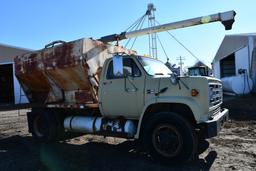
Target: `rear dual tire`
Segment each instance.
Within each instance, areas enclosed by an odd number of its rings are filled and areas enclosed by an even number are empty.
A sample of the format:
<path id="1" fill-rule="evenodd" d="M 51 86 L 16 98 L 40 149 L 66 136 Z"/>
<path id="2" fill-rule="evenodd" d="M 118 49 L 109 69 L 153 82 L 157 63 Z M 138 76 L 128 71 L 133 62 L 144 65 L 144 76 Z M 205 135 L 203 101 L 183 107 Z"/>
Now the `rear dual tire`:
<path id="1" fill-rule="evenodd" d="M 30 131 L 32 134 L 32 136 L 36 141 L 41 142 L 53 142 L 59 139 L 60 132 L 65 129 L 60 129 L 60 124 L 59 124 L 57 119 L 53 113 L 46 111 L 35 111 L 31 113 L 30 113 L 28 119 L 29 117 L 29 125 Z"/>

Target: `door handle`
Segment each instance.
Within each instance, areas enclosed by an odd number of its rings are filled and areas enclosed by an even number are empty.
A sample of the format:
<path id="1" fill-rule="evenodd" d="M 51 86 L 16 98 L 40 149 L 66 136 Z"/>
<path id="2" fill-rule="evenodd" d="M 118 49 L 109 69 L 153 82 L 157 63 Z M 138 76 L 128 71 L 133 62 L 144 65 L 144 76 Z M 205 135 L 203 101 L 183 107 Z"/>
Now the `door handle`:
<path id="1" fill-rule="evenodd" d="M 113 82 L 111 81 L 107 81 L 103 82 L 103 85 L 111 84 Z"/>
<path id="2" fill-rule="evenodd" d="M 133 88 L 128 88 L 127 87 L 126 92 L 131 93 L 136 92 L 138 90 Z"/>
<path id="3" fill-rule="evenodd" d="M 155 94 L 155 90 L 153 89 L 149 89 L 145 92 L 147 92 L 147 94 Z"/>

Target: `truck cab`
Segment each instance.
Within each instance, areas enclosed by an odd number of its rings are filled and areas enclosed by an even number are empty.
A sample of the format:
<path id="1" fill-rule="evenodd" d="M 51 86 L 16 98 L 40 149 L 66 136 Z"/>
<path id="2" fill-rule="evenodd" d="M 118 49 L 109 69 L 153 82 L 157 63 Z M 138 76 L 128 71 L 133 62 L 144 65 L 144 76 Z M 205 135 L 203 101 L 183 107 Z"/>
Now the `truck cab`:
<path id="1" fill-rule="evenodd" d="M 163 146 L 171 142 L 175 144 L 182 144 L 185 139 L 191 143 L 191 147 L 184 148 L 182 154 L 186 151 L 192 155 L 193 149 L 196 145 L 198 136 L 208 138 L 216 136 L 220 130 L 222 123 L 228 119 L 228 109 L 221 109 L 222 99 L 222 88 L 221 81 L 215 78 L 199 76 L 177 77 L 161 61 L 146 57 L 134 55 L 119 56 L 119 55 L 107 60 L 104 65 L 101 79 L 99 96 L 100 102 L 100 109 L 103 116 L 115 118 L 122 117 L 132 120 L 137 121 L 137 130 L 134 138 L 140 139 L 141 138 L 150 143 L 146 143 L 153 154 L 161 158 L 169 158 L 176 153 L 174 149 L 167 151 Z M 153 143 L 154 136 L 157 137 Z M 152 139 L 151 136 L 155 133 Z M 188 131 L 190 133 L 183 133 Z M 195 130 L 199 130 L 197 133 Z"/>
<path id="2" fill-rule="evenodd" d="M 189 67 L 188 70 L 188 75 L 191 76 L 208 76 L 212 75 L 209 71 L 208 67 L 206 66 L 197 66 L 193 67 Z"/>

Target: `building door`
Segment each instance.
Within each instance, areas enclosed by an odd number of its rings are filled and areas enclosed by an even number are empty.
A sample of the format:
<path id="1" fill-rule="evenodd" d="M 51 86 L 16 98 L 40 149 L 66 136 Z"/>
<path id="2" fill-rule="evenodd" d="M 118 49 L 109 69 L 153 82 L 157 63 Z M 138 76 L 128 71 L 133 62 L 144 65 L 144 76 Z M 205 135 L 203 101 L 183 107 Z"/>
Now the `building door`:
<path id="1" fill-rule="evenodd" d="M 226 77 L 234 76 L 236 75 L 235 60 L 235 55 L 234 53 L 230 55 L 221 60 L 220 63 L 221 78 Z"/>
<path id="2" fill-rule="evenodd" d="M 3 104 L 13 104 L 14 102 L 14 93 L 13 76 L 13 65 L 11 64 L 3 64 L 5 65 L 0 65 L 0 105 Z"/>

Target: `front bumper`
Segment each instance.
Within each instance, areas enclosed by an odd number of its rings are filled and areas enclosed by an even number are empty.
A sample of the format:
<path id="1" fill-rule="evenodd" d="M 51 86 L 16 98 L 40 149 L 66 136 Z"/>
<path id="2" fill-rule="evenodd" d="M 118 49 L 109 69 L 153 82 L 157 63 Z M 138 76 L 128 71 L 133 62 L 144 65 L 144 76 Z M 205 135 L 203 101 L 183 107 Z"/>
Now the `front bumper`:
<path id="1" fill-rule="evenodd" d="M 213 119 L 211 120 L 209 120 L 200 124 L 201 132 L 203 134 L 204 138 L 210 138 L 216 136 L 217 136 L 220 131 L 223 124 L 228 120 L 229 114 L 229 110 L 227 109 L 223 109 L 219 114 L 215 115 Z"/>

